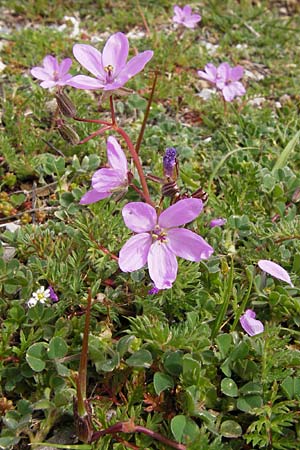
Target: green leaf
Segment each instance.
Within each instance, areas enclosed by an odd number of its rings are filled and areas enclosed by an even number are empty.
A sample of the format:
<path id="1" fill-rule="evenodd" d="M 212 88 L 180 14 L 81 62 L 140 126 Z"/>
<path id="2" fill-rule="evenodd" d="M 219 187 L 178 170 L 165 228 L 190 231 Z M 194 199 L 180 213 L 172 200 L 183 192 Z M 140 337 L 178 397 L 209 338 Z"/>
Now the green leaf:
<path id="1" fill-rule="evenodd" d="M 300 129 L 288 143 L 282 152 L 279 156 L 272 170 L 273 175 L 274 174 L 276 170 L 277 170 L 286 166 L 289 157 L 292 152 L 297 144 L 300 134 Z"/>
<path id="2" fill-rule="evenodd" d="M 237 397 L 238 395 L 238 389 L 237 385 L 234 380 L 233 380 L 230 378 L 224 378 L 221 382 L 221 391 L 226 395 L 230 397 Z"/>
<path id="3" fill-rule="evenodd" d="M 170 375 L 160 372 L 155 372 L 153 382 L 155 391 L 158 395 L 162 392 L 168 389 L 172 389 L 174 387 L 174 383 L 173 379 Z"/>
<path id="4" fill-rule="evenodd" d="M 68 347 L 66 343 L 65 344 L 65 340 L 60 337 L 56 336 L 51 339 L 49 345 L 47 352 L 48 352 L 48 357 L 51 359 L 63 358 L 67 353 L 68 351 Z"/>
<path id="5" fill-rule="evenodd" d="M 249 396 L 242 397 L 237 400 L 237 406 L 239 410 L 246 412 L 251 412 L 254 408 L 258 408 L 262 406 L 263 405 L 263 401 L 261 396 L 257 395 L 247 395 Z"/>
<path id="6" fill-rule="evenodd" d="M 261 394 L 262 392 L 262 387 L 260 384 L 252 382 L 249 382 L 247 383 L 239 389 L 240 394 L 246 395 L 250 395 Z"/>
<path id="7" fill-rule="evenodd" d="M 153 362 L 152 355 L 148 350 L 144 349 L 140 349 L 128 358 L 126 361 L 127 364 L 132 367 L 140 367 L 149 368 Z"/>
<path id="8" fill-rule="evenodd" d="M 172 419 L 171 424 L 171 429 L 174 436 L 177 441 L 181 443 L 184 442 L 184 443 L 192 441 L 196 439 L 199 434 L 199 429 L 197 425 L 194 421 L 187 417 L 183 415 L 177 415 Z"/>
<path id="9" fill-rule="evenodd" d="M 286 394 L 289 399 L 293 399 L 300 396 L 300 378 L 299 378 L 288 376 L 283 381 L 281 385 L 281 386 L 283 390 Z"/>
<path id="10" fill-rule="evenodd" d="M 43 371 L 46 365 L 45 358 L 46 360 L 46 350 L 47 344 L 43 342 L 39 342 L 39 343 L 32 344 L 28 349 L 26 355 L 26 360 L 29 365 L 34 372 L 39 372 Z"/>
<path id="11" fill-rule="evenodd" d="M 35 445 L 39 445 L 41 446 L 54 448 L 53 447 L 60 449 L 73 450 L 90 450 L 93 448 L 92 445 L 86 444 L 82 444 L 68 445 L 52 443 L 42 442 L 36 442 Z"/>
<path id="12" fill-rule="evenodd" d="M 231 347 L 232 343 L 232 336 L 229 334 L 221 334 L 216 337 L 216 341 L 220 352 L 221 354 L 222 359 L 226 357 Z"/>
<path id="13" fill-rule="evenodd" d="M 171 352 L 167 354 L 164 360 L 164 367 L 170 375 L 179 376 L 182 371 L 183 363 L 182 364 L 183 353 L 179 351 L 175 352 Z"/>
<path id="14" fill-rule="evenodd" d="M 116 349 L 120 356 L 121 359 L 124 355 L 129 349 L 132 342 L 133 341 L 135 340 L 135 337 L 131 335 L 127 335 L 129 336 L 124 336 L 119 340 L 117 344 Z"/>
<path id="15" fill-rule="evenodd" d="M 228 438 L 236 438 L 242 435 L 242 428 L 239 423 L 233 420 L 225 420 L 221 425 L 220 429 L 220 433 L 223 437 Z"/>

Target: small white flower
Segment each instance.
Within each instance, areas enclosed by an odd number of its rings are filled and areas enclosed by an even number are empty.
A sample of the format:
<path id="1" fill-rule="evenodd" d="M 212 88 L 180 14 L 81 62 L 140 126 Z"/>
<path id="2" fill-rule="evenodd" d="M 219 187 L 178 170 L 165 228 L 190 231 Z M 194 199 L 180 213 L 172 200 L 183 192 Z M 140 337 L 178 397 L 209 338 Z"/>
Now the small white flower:
<path id="1" fill-rule="evenodd" d="M 49 289 L 45 289 L 42 285 L 37 291 L 33 293 L 31 298 L 29 299 L 27 303 L 28 307 L 33 307 L 39 302 L 43 304 L 47 302 L 47 300 L 50 296 L 50 291 Z"/>

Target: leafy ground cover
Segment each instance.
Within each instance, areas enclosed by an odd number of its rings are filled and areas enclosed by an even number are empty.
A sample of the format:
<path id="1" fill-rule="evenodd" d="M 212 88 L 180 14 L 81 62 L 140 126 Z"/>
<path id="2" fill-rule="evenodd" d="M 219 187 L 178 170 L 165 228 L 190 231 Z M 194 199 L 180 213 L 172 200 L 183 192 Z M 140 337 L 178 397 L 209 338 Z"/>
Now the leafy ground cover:
<path id="1" fill-rule="evenodd" d="M 112 1 L 18 2 L 2 2 L 0 29 L 1 65 L 0 218 L 1 232 L 0 286 L 1 290 L 0 393 L 1 428 L 0 449 L 25 449 L 49 439 L 65 448 L 126 449 L 168 449 L 173 441 L 179 449 L 300 449 L 299 409 L 300 383 L 299 323 L 300 226 L 299 87 L 299 4 L 292 1 L 206 1 L 189 3 L 202 19 L 195 29 L 179 28 L 172 23 L 174 5 L 169 1 Z M 209 194 L 203 211 L 189 228 L 201 235 L 215 250 L 211 257 L 196 263 L 178 259 L 179 271 L 172 288 L 149 294 L 152 285 L 146 267 L 128 274 L 121 271 L 115 256 L 132 234 L 124 225 L 121 212 L 128 201 L 140 201 L 138 192 L 130 191 L 116 202 L 109 198 L 85 207 L 78 202 L 90 187 L 92 173 L 106 164 L 106 139 L 112 131 L 81 144 L 77 143 L 98 128 L 95 124 L 64 119 L 75 132 L 59 132 L 55 118 L 56 102 L 51 91 L 41 88 L 29 71 L 51 53 L 61 59 L 71 57 L 74 43 L 90 44 L 101 50 L 108 36 L 120 31 L 128 35 L 131 55 L 151 49 L 155 54 L 144 70 L 125 85 L 134 91 L 126 97 L 115 96 L 116 121 L 136 143 L 143 122 L 156 73 L 157 82 L 139 154 L 146 174 L 163 177 L 162 159 L 167 147 L 176 147 L 179 166 L 178 192 L 190 194 L 201 187 Z M 100 433 L 97 441 L 82 443 L 75 431 L 73 401 L 77 396 L 77 384 L 86 318 L 91 299 L 87 377 L 87 400 L 92 412 L 93 432 Z M 225 103 L 197 73 L 208 63 L 218 65 L 223 61 L 244 67 L 243 83 L 247 94 Z M 99 92 L 65 88 L 77 109 L 77 116 L 110 120 L 110 103 Z M 264 326 L 264 333 L 249 337 L 238 321 L 247 308 L 254 310 Z M 291 284 L 275 279 L 258 268 L 259 259 L 278 262 L 291 275 Z M 39 288 L 52 286 L 59 300 L 28 307 L 28 301 Z M 159 202 L 161 184 L 148 180 L 151 197 Z M 226 218 L 224 226 L 209 227 L 212 218 Z M 168 440 L 157 440 L 157 435 L 140 433 L 143 427 Z M 81 73 L 74 63 L 72 74 Z M 111 426 L 112 432 L 100 434 Z M 127 427 L 117 428 L 122 421 Z"/>

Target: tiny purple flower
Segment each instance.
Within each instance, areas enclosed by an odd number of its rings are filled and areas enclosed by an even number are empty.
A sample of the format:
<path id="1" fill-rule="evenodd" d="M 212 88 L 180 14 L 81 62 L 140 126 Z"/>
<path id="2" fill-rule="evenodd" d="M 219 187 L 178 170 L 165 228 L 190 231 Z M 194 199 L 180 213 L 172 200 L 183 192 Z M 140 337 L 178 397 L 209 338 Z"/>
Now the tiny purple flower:
<path id="1" fill-rule="evenodd" d="M 49 291 L 50 296 L 49 294 L 49 296 L 53 303 L 59 302 L 57 301 L 59 300 L 58 296 L 54 290 L 52 286 L 50 286 L 48 287 Z"/>
<path id="2" fill-rule="evenodd" d="M 172 287 L 177 275 L 178 265 L 176 257 L 181 257 L 190 261 L 198 262 L 203 259 L 208 259 L 214 251 L 212 247 L 201 237 L 190 230 L 179 227 L 194 220 L 199 215 L 203 208 L 203 202 L 199 199 L 188 198 L 179 201 L 175 204 L 170 206 L 157 217 L 156 210 L 148 204 L 140 202 L 133 202 L 126 204 L 122 211 L 123 218 L 126 226 L 137 234 L 131 237 L 125 244 L 120 251 L 119 256 L 119 266 L 123 272 L 132 272 L 139 269 L 148 264 L 149 275 L 157 289 L 167 289 Z"/>
<path id="3" fill-rule="evenodd" d="M 80 204 L 91 204 L 110 196 L 115 192 L 126 192 L 128 185 L 128 169 L 126 156 L 118 142 L 114 137 L 110 136 L 107 141 L 107 156 L 110 167 L 97 170 L 92 177 L 92 189 L 85 194 L 80 200 Z"/>
<path id="4" fill-rule="evenodd" d="M 218 68 L 210 63 L 205 66 L 205 71 L 200 70 L 197 72 L 199 77 L 204 79 L 215 85 L 220 91 L 221 89 L 225 101 L 230 102 L 237 96 L 241 96 L 245 94 L 246 91 L 243 85 L 239 80 L 243 77 L 244 70 L 242 66 L 235 66 L 232 69 L 228 63 L 225 62 L 220 64 Z"/>
<path id="5" fill-rule="evenodd" d="M 264 326 L 262 322 L 258 320 L 255 319 L 256 315 L 256 314 L 253 310 L 249 309 L 240 317 L 240 323 L 245 332 L 251 336 L 253 336 L 262 333 L 264 330 Z"/>
<path id="6" fill-rule="evenodd" d="M 210 228 L 219 227 L 223 226 L 226 222 L 226 219 L 222 218 L 215 218 L 217 219 L 212 219 L 209 224 L 209 226 Z"/>
<path id="7" fill-rule="evenodd" d="M 129 47 L 128 39 L 125 34 L 119 32 L 112 35 L 108 40 L 105 45 L 102 53 L 92 46 L 84 44 L 75 44 L 73 48 L 73 53 L 75 57 L 81 65 L 95 76 L 96 78 L 84 75 L 76 75 L 69 84 L 75 88 L 80 89 L 85 89 L 90 90 L 101 89 L 109 91 L 121 88 L 128 80 L 141 71 L 148 62 L 153 57 L 153 51 L 147 50 L 133 57 L 127 62 Z"/>
<path id="8" fill-rule="evenodd" d="M 40 84 L 41 87 L 46 88 L 51 88 L 55 86 L 63 86 L 68 85 L 70 80 L 72 79 L 72 75 L 68 72 L 72 64 L 72 60 L 69 58 L 63 59 L 59 65 L 57 58 L 50 55 L 47 55 L 43 60 L 43 66 L 41 67 L 38 66 L 31 69 L 31 74 L 36 78 L 43 81 Z"/>
<path id="9" fill-rule="evenodd" d="M 187 5 L 182 8 L 181 8 L 177 5 L 174 6 L 174 11 L 173 22 L 183 25 L 188 28 L 192 29 L 195 28 L 198 22 L 201 21 L 201 16 L 197 14 L 192 14 L 192 10 L 190 6 L 188 5 Z"/>
<path id="10" fill-rule="evenodd" d="M 258 263 L 259 268 L 265 272 L 276 278 L 289 284 L 293 287 L 290 277 L 287 271 L 282 267 L 280 265 L 269 260 L 259 260 Z"/>
<path id="11" fill-rule="evenodd" d="M 171 148 L 167 148 L 164 156 L 163 157 L 163 161 L 164 175 L 168 177 L 172 177 L 173 173 L 173 170 L 176 164 L 176 149 L 172 147 Z"/>

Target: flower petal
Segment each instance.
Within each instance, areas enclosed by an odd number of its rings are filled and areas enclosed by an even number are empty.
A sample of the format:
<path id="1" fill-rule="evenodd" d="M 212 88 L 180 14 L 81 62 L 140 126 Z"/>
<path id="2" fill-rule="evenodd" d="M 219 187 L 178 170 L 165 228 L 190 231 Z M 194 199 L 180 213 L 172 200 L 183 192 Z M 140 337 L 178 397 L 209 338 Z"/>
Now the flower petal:
<path id="1" fill-rule="evenodd" d="M 57 85 L 58 83 L 54 81 L 50 80 L 45 80 L 40 83 L 40 86 L 44 88 L 51 88 Z"/>
<path id="2" fill-rule="evenodd" d="M 65 75 L 69 73 L 68 72 L 72 64 L 72 59 L 70 58 L 67 58 L 63 59 L 59 66 L 59 71 L 58 69 L 59 77 L 60 78 L 61 78 Z"/>
<path id="3" fill-rule="evenodd" d="M 121 249 L 119 255 L 119 261 L 118 259 L 120 269 L 124 272 L 131 272 L 137 270 L 141 268 L 146 264 L 149 251 L 152 243 L 152 239 L 150 233 L 140 233 L 130 238 Z"/>
<path id="4" fill-rule="evenodd" d="M 142 71 L 145 66 L 148 62 L 153 56 L 153 51 L 149 50 L 145 50 L 147 51 L 142 52 L 130 59 L 128 63 L 126 65 L 121 71 L 116 78 L 115 81 L 117 83 L 121 86 L 125 84 L 128 80 L 141 71 Z"/>
<path id="5" fill-rule="evenodd" d="M 149 273 L 150 277 L 158 289 L 166 289 L 171 288 L 173 283 L 175 280 L 177 275 L 178 265 L 176 258 L 173 252 L 164 244 L 158 241 L 152 244 L 148 255 L 148 265 Z"/>
<path id="6" fill-rule="evenodd" d="M 229 84 L 222 89 L 222 93 L 224 97 L 225 101 L 231 102 L 236 96 L 240 96 L 245 94 L 246 91 L 244 87 L 241 82 L 236 81 Z"/>
<path id="7" fill-rule="evenodd" d="M 192 10 L 190 6 L 189 5 L 185 5 L 182 10 L 183 14 L 186 16 L 190 16 L 192 12 Z"/>
<path id="8" fill-rule="evenodd" d="M 92 187 L 99 192 L 109 192 L 119 187 L 122 187 L 125 181 L 123 173 L 118 170 L 107 168 L 103 168 L 98 170 L 93 174 L 92 179 Z"/>
<path id="9" fill-rule="evenodd" d="M 216 84 L 219 89 L 223 89 L 223 88 L 230 79 L 230 73 L 231 69 L 229 64 L 226 62 L 222 63 L 221 63 L 217 69 L 217 77 Z"/>
<path id="10" fill-rule="evenodd" d="M 125 34 L 119 32 L 112 35 L 107 41 L 104 47 L 102 54 L 102 59 L 103 67 L 112 66 L 113 78 L 115 78 L 123 67 L 125 66 L 126 62 L 128 56 L 129 46 L 128 40 Z"/>
<path id="11" fill-rule="evenodd" d="M 239 80 L 243 77 L 244 73 L 244 70 L 242 66 L 239 65 L 232 68 L 231 67 L 230 74 L 230 80 L 234 82 Z"/>
<path id="12" fill-rule="evenodd" d="M 210 228 L 219 227 L 223 226 L 226 222 L 226 219 L 222 218 L 215 218 L 217 219 L 212 219 L 209 224 L 209 226 Z"/>
<path id="13" fill-rule="evenodd" d="M 260 269 L 274 277 L 289 284 L 293 287 L 290 277 L 287 271 L 282 267 L 280 265 L 269 260 L 261 260 L 257 262 Z"/>
<path id="14" fill-rule="evenodd" d="M 104 85 L 104 82 L 99 79 L 96 79 L 88 76 L 82 75 L 78 75 L 73 77 L 69 80 L 67 84 L 75 88 L 80 89 L 92 90 L 97 89 L 102 89 Z"/>
<path id="15" fill-rule="evenodd" d="M 112 136 L 109 136 L 108 140 L 107 141 L 107 155 L 109 163 L 110 166 L 114 169 L 118 170 L 123 173 L 124 173 L 125 178 L 126 176 L 128 171 L 127 160 L 125 154 L 117 140 Z"/>
<path id="16" fill-rule="evenodd" d="M 182 228 L 174 228 L 169 230 L 167 236 L 168 240 L 166 245 L 175 255 L 183 258 L 187 260 L 197 262 L 203 259 L 207 259 L 213 254 L 214 250 L 203 238 L 190 230 Z"/>
<path id="17" fill-rule="evenodd" d="M 152 206 L 142 202 L 131 202 L 123 207 L 122 213 L 124 221 L 127 227 L 133 231 L 138 233 L 150 231 L 155 227 L 157 219 L 156 211 Z"/>
<path id="18" fill-rule="evenodd" d="M 262 333 L 264 330 L 264 326 L 262 322 L 258 320 L 255 319 L 256 315 L 254 311 L 249 309 L 240 317 L 240 323 L 245 332 L 251 336 L 253 336 Z"/>
<path id="19" fill-rule="evenodd" d="M 209 63 L 205 65 L 205 71 L 202 71 L 200 70 L 197 72 L 199 77 L 204 79 L 210 82 L 215 84 L 216 82 L 217 72 L 217 68 L 211 63 Z"/>
<path id="20" fill-rule="evenodd" d="M 78 62 L 91 73 L 104 82 L 106 78 L 106 74 L 103 67 L 102 60 L 102 56 L 100 52 L 95 48 L 89 45 L 83 44 L 75 44 L 73 48 L 73 53 Z"/>
<path id="21" fill-rule="evenodd" d="M 180 226 L 190 222 L 194 220 L 199 215 L 203 208 L 203 203 L 200 199 L 188 198 L 179 201 L 162 212 L 158 220 L 158 224 L 163 228 L 168 228 Z"/>
<path id="22" fill-rule="evenodd" d="M 111 195 L 111 192 L 101 192 L 97 191 L 94 189 L 93 189 L 85 193 L 80 201 L 80 204 L 91 204 L 103 199 L 106 198 Z"/>
<path id="23" fill-rule="evenodd" d="M 46 71 L 50 73 L 48 74 L 53 74 L 54 71 L 58 72 L 59 66 L 58 62 L 56 57 L 53 57 L 52 55 L 48 55 L 44 57 L 43 61 L 43 65 Z"/>
<path id="24" fill-rule="evenodd" d="M 35 67 L 30 70 L 32 71 L 30 71 L 33 76 L 38 79 L 41 80 L 45 81 L 46 80 L 51 80 L 52 78 L 52 77 L 44 68 L 40 67 Z"/>

